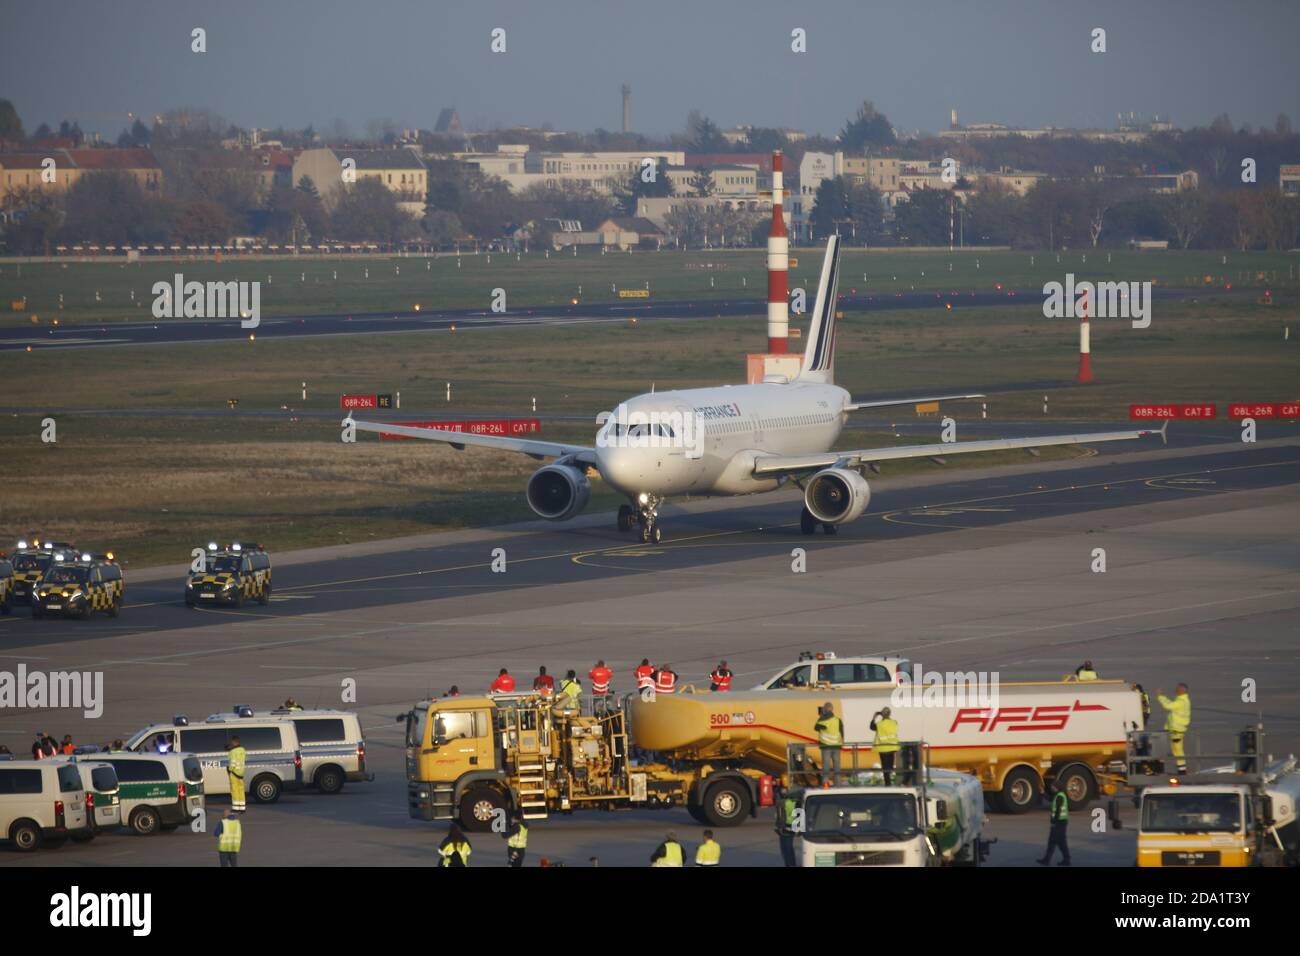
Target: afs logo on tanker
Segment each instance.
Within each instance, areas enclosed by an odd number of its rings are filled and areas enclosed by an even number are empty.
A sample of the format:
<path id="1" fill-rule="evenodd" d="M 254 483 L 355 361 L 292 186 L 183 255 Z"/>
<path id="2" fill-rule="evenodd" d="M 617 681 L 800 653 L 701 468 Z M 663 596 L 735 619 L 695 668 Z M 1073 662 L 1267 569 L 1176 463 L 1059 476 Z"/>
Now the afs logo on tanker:
<path id="1" fill-rule="evenodd" d="M 1073 706 L 1065 705 L 1005 707 L 995 709 L 987 708 L 963 708 L 958 711 L 948 733 L 954 733 L 960 725 L 975 724 L 980 732 L 992 732 L 1005 725 L 1005 729 L 1011 731 L 1058 731 L 1064 729 L 1073 713 L 1103 711 L 1110 710 L 1104 704 L 1087 705 L 1076 699 Z"/>

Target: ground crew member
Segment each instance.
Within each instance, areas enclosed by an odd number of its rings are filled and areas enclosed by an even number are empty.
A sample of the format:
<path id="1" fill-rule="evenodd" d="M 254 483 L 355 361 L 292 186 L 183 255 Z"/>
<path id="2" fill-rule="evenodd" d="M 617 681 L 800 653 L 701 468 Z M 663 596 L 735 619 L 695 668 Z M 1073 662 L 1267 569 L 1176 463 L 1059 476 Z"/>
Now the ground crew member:
<path id="1" fill-rule="evenodd" d="M 1131 688 L 1135 690 L 1140 694 L 1143 719 L 1143 728 L 1145 730 L 1150 720 L 1151 712 L 1150 700 L 1149 696 L 1140 683 L 1134 683 Z"/>
<path id="2" fill-rule="evenodd" d="M 550 696 L 554 691 L 554 678 L 547 674 L 546 666 L 540 666 L 538 675 L 533 679 L 533 690 L 544 696 Z"/>
<path id="3" fill-rule="evenodd" d="M 721 847 L 714 839 L 713 830 L 703 830 L 703 841 L 696 851 L 694 862 L 696 867 L 715 867 L 720 864 L 721 852 Z"/>
<path id="4" fill-rule="evenodd" d="M 634 670 L 638 692 L 642 692 L 647 688 L 652 688 L 654 685 L 654 668 L 647 659 L 643 659 L 640 666 Z"/>
<path id="5" fill-rule="evenodd" d="M 781 854 L 785 867 L 795 867 L 797 863 L 794 852 L 794 826 L 797 807 L 797 801 L 787 793 L 781 801 L 776 819 Z"/>
<path id="6" fill-rule="evenodd" d="M 671 664 L 665 664 L 653 672 L 653 684 L 656 694 L 674 694 L 678 676 L 671 668 Z"/>
<path id="7" fill-rule="evenodd" d="M 677 841 L 675 833 L 671 831 L 666 834 L 665 841 L 658 846 L 651 858 L 651 867 L 684 867 L 684 855 L 682 846 Z"/>
<path id="8" fill-rule="evenodd" d="M 489 693 L 512 693 L 515 689 L 515 682 L 513 677 L 509 674 L 507 668 L 501 668 L 497 677 L 490 686 Z"/>
<path id="9" fill-rule="evenodd" d="M 32 746 L 32 751 L 33 759 L 37 760 L 54 756 L 58 753 L 53 740 L 43 731 L 36 733 L 36 738 Z"/>
<path id="10" fill-rule="evenodd" d="M 1075 672 L 1075 679 L 1078 681 L 1094 681 L 1099 679 L 1091 661 L 1087 659 Z"/>
<path id="11" fill-rule="evenodd" d="M 527 843 L 528 829 L 523 820 L 522 814 L 517 811 L 512 818 L 512 824 L 506 835 L 506 839 L 508 851 L 508 866 L 518 868 L 523 866 Z"/>
<path id="12" fill-rule="evenodd" d="M 869 728 L 875 732 L 872 749 L 879 757 L 886 787 L 892 785 L 895 756 L 900 749 L 897 723 L 891 716 L 891 709 L 886 707 L 874 714 Z"/>
<path id="13" fill-rule="evenodd" d="M 1068 814 L 1069 805 L 1067 795 L 1053 782 L 1048 783 L 1048 792 L 1052 794 L 1051 802 L 1049 839 L 1046 852 L 1043 858 L 1036 860 L 1041 865 L 1049 865 L 1054 848 L 1059 848 L 1062 858 L 1058 865 L 1070 866 L 1070 854 L 1067 838 Z"/>
<path id="14" fill-rule="evenodd" d="M 556 704 L 563 709 L 580 709 L 580 701 L 582 689 L 575 670 L 571 669 L 566 672 L 565 678 L 561 680 L 559 687 L 559 695 L 560 699 Z"/>
<path id="15" fill-rule="evenodd" d="M 241 745 L 239 736 L 231 736 L 228 754 L 228 776 L 231 799 L 231 809 L 237 813 L 244 813 L 246 809 L 245 800 L 245 792 L 246 750 Z"/>
<path id="16" fill-rule="evenodd" d="M 283 709 L 291 711 L 298 711 L 303 709 L 296 701 L 293 697 L 287 698 L 283 705 Z"/>
<path id="17" fill-rule="evenodd" d="M 65 735 L 60 748 L 60 752 L 65 755 L 70 755 L 75 753 L 75 746 L 70 735 Z"/>
<path id="18" fill-rule="evenodd" d="M 711 687 L 711 691 L 718 692 L 722 692 L 729 691 L 732 678 L 732 672 L 728 669 L 727 662 L 723 659 L 710 675 Z"/>
<path id="19" fill-rule="evenodd" d="M 1172 700 L 1166 697 L 1161 689 L 1157 688 L 1157 701 L 1166 711 L 1165 729 L 1169 734 L 1170 752 L 1176 758 L 1178 774 L 1185 774 L 1187 770 L 1184 748 L 1185 733 L 1190 724 L 1191 712 L 1191 703 L 1187 684 L 1179 683 L 1176 688 L 1176 695 Z"/>
<path id="20" fill-rule="evenodd" d="M 594 695 L 603 696 L 609 694 L 613 673 L 601 659 L 590 671 L 588 676 L 592 682 L 592 691 Z"/>
<path id="21" fill-rule="evenodd" d="M 827 702 L 820 707 L 819 718 L 814 726 L 821 751 L 821 782 L 823 787 L 835 784 L 840 770 L 841 748 L 844 742 L 842 721 L 834 713 L 832 702 Z"/>
<path id="22" fill-rule="evenodd" d="M 457 824 L 452 823 L 449 828 L 448 834 L 439 846 L 440 866 L 445 867 L 467 867 L 472 848 Z"/>
<path id="23" fill-rule="evenodd" d="M 214 835 L 218 841 L 219 862 L 221 867 L 237 867 L 242 844 L 242 828 L 241 821 L 236 818 L 234 808 L 227 808 L 218 823 L 214 831 Z"/>
<path id="24" fill-rule="evenodd" d="M 124 742 L 119 738 L 113 741 L 109 748 L 109 752 L 121 752 L 125 750 Z"/>
<path id="25" fill-rule="evenodd" d="M 448 691 L 448 692 L 443 695 L 443 697 L 456 697 L 460 696 L 460 692 L 457 685 L 452 685 Z"/>

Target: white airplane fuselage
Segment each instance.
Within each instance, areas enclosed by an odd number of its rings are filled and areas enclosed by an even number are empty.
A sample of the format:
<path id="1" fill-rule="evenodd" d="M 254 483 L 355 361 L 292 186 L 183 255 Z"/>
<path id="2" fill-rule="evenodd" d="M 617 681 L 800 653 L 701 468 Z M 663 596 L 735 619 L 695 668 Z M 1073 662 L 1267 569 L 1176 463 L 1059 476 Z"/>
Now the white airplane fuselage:
<path id="1" fill-rule="evenodd" d="M 642 394 L 630 399 L 599 430 L 596 446 L 597 468 L 609 486 L 632 497 L 645 493 L 659 498 L 683 495 L 733 495 L 768 491 L 779 487 L 785 478 L 752 476 L 755 458 L 764 454 L 791 455 L 826 452 L 834 445 L 846 421 L 850 393 L 836 385 L 794 381 L 790 383 L 762 383 Z M 671 437 L 665 433 L 647 434 L 644 424 L 639 435 L 619 434 L 619 421 L 667 421 L 692 423 L 684 436 L 679 424 Z"/>

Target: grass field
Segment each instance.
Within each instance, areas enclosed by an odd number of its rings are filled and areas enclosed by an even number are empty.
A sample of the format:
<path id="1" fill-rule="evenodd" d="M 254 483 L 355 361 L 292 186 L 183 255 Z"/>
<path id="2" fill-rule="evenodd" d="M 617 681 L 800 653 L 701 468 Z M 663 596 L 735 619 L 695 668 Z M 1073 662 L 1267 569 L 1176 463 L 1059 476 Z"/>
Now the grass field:
<path id="1" fill-rule="evenodd" d="M 101 322 L 152 318 L 153 284 L 182 273 L 188 281 L 259 281 L 262 316 L 377 312 L 490 307 L 493 289 L 504 289 L 508 309 L 556 306 L 577 298 L 585 302 L 615 301 L 619 290 L 650 288 L 652 301 L 760 299 L 766 294 L 763 249 L 717 252 L 661 252 L 553 254 L 547 259 L 540 253 L 397 258 L 205 259 L 127 263 L 123 260 L 23 262 L 0 260 L 0 324 Z M 1031 289 L 1073 273 L 1081 280 L 1152 280 L 1165 286 L 1202 287 L 1208 275 L 1212 285 L 1269 286 L 1280 296 L 1300 290 L 1300 256 L 1288 253 L 1075 251 L 1065 253 L 993 252 L 868 252 L 846 248 L 843 257 L 841 292 L 884 294 L 913 290 L 992 291 L 999 282 L 1004 288 Z M 810 305 L 814 296 L 822 249 L 796 249 L 789 285 L 806 289 Z M 13 311 L 12 303 L 26 301 L 22 311 Z"/>
<path id="2" fill-rule="evenodd" d="M 402 414 L 432 418 L 529 416 L 535 396 L 545 438 L 591 442 L 595 414 L 634 392 L 743 380 L 745 353 L 763 348 L 764 320 L 755 318 L 289 339 L 260 335 L 255 342 L 0 354 L 0 432 L 4 477 L 0 492 L 0 540 L 32 529 L 118 549 L 135 566 L 182 560 L 197 540 L 251 536 L 278 550 L 528 518 L 520 490 L 536 463 L 512 455 L 364 438 L 354 446 L 338 441 L 341 392 L 402 392 Z M 856 394 L 915 394 L 978 385 L 990 391 L 989 420 L 1070 419 L 1124 423 L 1132 402 L 1184 401 L 1226 403 L 1300 398 L 1300 342 L 1282 334 L 1300 315 L 1281 293 L 1274 306 L 1210 299 L 1155 302 L 1151 328 L 1139 331 L 1122 322 L 1093 322 L 1094 386 L 1073 387 L 1078 327 L 1072 321 L 1044 319 L 1038 306 L 847 313 L 837 336 L 837 380 Z M 888 466 L 889 475 L 990 463 L 984 455 Z M 597 481 L 592 509 L 612 507 L 618 500 Z M 954 404 L 943 409 L 960 421 L 978 416 L 978 406 Z M 41 443 L 41 418 L 56 419 L 58 443 Z M 855 432 L 845 443 L 893 441 L 891 435 Z M 1014 387 L 1026 381 L 1062 383 L 1039 390 Z M 1044 451 L 1044 457 L 1074 455 L 1077 450 Z M 1022 452 L 992 460 L 1024 461 Z"/>

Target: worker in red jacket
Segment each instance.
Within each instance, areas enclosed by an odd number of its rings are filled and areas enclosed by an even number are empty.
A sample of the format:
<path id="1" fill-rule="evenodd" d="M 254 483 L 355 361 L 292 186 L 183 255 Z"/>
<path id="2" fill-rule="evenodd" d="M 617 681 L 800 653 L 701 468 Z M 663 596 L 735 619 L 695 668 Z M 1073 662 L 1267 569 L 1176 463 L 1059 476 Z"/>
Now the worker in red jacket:
<path id="1" fill-rule="evenodd" d="M 554 691 L 554 678 L 548 674 L 545 666 L 540 666 L 538 675 L 533 679 L 533 690 L 544 696 L 550 696 Z"/>
<path id="2" fill-rule="evenodd" d="M 665 664 L 653 672 L 653 685 L 656 694 L 671 694 L 675 692 L 678 675 L 672 669 L 670 664 Z"/>
<path id="3" fill-rule="evenodd" d="M 728 669 L 727 661 L 723 660 L 719 664 L 713 671 L 710 676 L 711 686 L 711 691 L 718 692 L 729 691 L 732 679 L 732 672 Z"/>
<path id="4" fill-rule="evenodd" d="M 653 674 L 655 669 L 647 659 L 643 659 L 640 665 L 634 671 L 638 692 L 654 686 L 654 681 Z"/>
<path id="5" fill-rule="evenodd" d="M 589 672 L 589 677 L 592 682 L 592 693 L 597 696 L 609 695 L 613 672 L 606 666 L 604 661 L 600 660 Z"/>
<path id="6" fill-rule="evenodd" d="M 489 693 L 512 693 L 515 689 L 515 679 L 509 674 L 507 669 L 503 667 L 489 689 Z"/>

